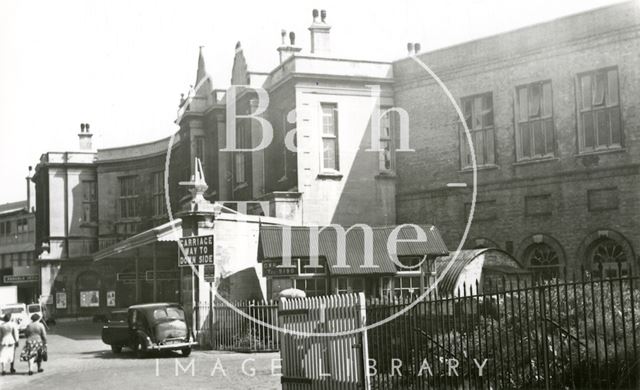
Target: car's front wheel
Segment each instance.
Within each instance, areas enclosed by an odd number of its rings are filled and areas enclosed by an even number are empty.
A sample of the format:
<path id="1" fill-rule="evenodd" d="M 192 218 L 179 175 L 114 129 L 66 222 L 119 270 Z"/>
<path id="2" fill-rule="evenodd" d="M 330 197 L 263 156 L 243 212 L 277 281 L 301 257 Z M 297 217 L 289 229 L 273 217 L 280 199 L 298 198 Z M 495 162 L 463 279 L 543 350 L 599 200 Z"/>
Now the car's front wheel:
<path id="1" fill-rule="evenodd" d="M 116 345 L 111 345 L 111 348 L 112 352 L 117 354 L 121 352 L 122 350 L 122 346 Z"/>
<path id="2" fill-rule="evenodd" d="M 188 357 L 190 355 L 191 351 L 191 347 L 184 347 L 186 348 L 182 348 L 181 351 L 183 357 Z"/>
<path id="3" fill-rule="evenodd" d="M 140 358 L 144 358 L 147 354 L 147 346 L 145 341 L 141 338 L 139 338 L 136 343 L 134 347 L 134 350 L 136 357 Z"/>

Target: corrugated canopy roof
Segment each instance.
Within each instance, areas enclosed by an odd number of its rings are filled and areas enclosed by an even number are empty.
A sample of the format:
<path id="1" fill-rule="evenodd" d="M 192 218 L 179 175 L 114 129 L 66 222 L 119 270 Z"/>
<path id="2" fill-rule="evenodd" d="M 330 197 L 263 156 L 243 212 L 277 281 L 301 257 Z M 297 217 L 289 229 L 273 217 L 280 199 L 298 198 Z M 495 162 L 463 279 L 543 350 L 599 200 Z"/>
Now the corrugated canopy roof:
<path id="1" fill-rule="evenodd" d="M 372 260 L 374 267 L 362 267 L 365 263 L 365 234 L 362 228 L 354 227 L 345 234 L 345 263 L 348 267 L 338 267 L 338 237 L 335 228 L 330 226 L 318 227 L 305 227 L 261 226 L 258 252 L 260 260 L 283 258 L 283 247 L 291 250 L 290 254 L 292 258 L 308 258 L 311 251 L 310 235 L 318 234 L 318 256 L 325 259 L 329 267 L 329 272 L 333 274 L 393 274 L 397 272 L 397 268 L 390 258 L 387 249 L 387 241 L 395 226 L 371 228 L 372 248 Z M 449 253 L 437 229 L 431 225 L 418 225 L 426 233 L 427 241 L 403 242 L 397 242 L 397 256 L 437 256 Z M 398 233 L 397 240 L 415 240 L 417 236 L 415 230 L 409 226 L 403 226 Z M 285 243 L 286 237 L 286 232 L 282 235 L 285 228 L 290 230 L 290 244 Z"/>

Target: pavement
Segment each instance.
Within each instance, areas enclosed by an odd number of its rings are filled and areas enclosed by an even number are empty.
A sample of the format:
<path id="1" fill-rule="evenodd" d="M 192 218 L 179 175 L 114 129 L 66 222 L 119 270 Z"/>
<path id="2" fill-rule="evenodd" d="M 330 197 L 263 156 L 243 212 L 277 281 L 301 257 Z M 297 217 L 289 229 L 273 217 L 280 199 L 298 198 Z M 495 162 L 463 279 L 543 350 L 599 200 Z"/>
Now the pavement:
<path id="1" fill-rule="evenodd" d="M 43 364 L 44 372 L 29 376 L 26 362 L 16 361 L 17 374 L 0 377 L 0 390 L 15 389 L 89 389 L 93 390 L 112 389 L 197 389 L 280 389 L 279 353 L 268 353 L 252 354 L 194 350 L 190 356 L 185 358 L 178 353 L 166 352 L 138 360 L 130 350 L 125 349 L 119 354 L 115 354 L 100 340 L 100 332 L 102 325 L 83 320 L 72 322 L 63 322 L 51 327 L 49 331 L 48 342 L 49 361 Z M 25 343 L 22 339 L 16 356 L 18 356 Z"/>

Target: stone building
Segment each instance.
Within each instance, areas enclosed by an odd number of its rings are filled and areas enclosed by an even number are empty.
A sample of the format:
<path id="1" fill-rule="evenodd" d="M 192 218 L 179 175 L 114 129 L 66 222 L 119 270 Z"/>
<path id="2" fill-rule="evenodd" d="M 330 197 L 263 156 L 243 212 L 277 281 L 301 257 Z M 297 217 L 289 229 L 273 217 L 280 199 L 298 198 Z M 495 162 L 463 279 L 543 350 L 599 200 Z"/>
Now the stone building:
<path id="1" fill-rule="evenodd" d="M 640 246 L 640 86 L 640 7 L 630 2 L 602 8 L 502 34 L 418 55 L 444 82 L 459 106 L 469 129 L 477 166 L 477 202 L 465 248 L 498 247 L 510 252 L 525 265 L 551 277 L 563 265 L 597 270 L 597 262 L 604 262 L 607 275 L 616 275 L 619 261 L 623 273 L 635 262 Z M 399 222 L 432 223 L 439 227 L 449 248 L 455 248 L 461 240 L 470 212 L 473 172 L 468 140 L 455 110 L 443 91 L 415 60 L 405 59 L 394 63 L 395 103 L 408 111 L 411 119 L 411 143 L 416 152 L 399 155 L 397 210 Z"/>
<path id="2" fill-rule="evenodd" d="M 247 299 L 271 297 L 257 255 L 261 225 L 337 225 L 347 227 L 362 223 L 378 227 L 406 223 L 436 226 L 449 250 L 458 247 L 471 209 L 472 158 L 459 116 L 444 93 L 412 57 L 386 62 L 337 58 L 331 52 L 331 29 L 325 12 L 314 11 L 310 26 L 311 48 L 298 47 L 295 34 L 283 32 L 280 46 L 273 52 L 274 67 L 252 58 L 250 47 L 236 44 L 229 86 L 211 78 L 206 67 L 217 65 L 200 50 L 194 85 L 180 100 L 176 123 L 179 127 L 172 137 L 144 144 L 93 150 L 89 125 L 81 127 L 79 151 L 43 154 L 33 179 L 37 188 L 36 250 L 40 261 L 42 294 L 64 315 L 98 314 L 112 307 L 153 300 L 206 301 L 201 285 L 207 281 L 177 267 L 177 238 L 206 232 L 220 238 L 215 247 L 222 263 L 216 272 L 228 297 Z M 431 52 L 416 55 L 442 79 L 454 97 L 469 128 L 478 167 L 478 198 L 465 248 L 497 247 L 544 275 L 553 276 L 562 265 L 591 267 L 600 260 L 608 264 L 607 274 L 616 274 L 619 259 L 624 273 L 635 258 L 639 245 L 639 94 L 640 10 L 627 2 Z M 178 184 L 200 175 L 207 185 L 199 200 L 216 209 L 202 213 L 195 208 L 187 187 Z M 399 277 L 383 283 L 369 283 L 375 291 L 403 289 Z M 313 294 L 342 290 L 338 276 L 321 291 L 313 285 Z M 403 110 L 408 114 L 409 128 L 403 127 Z M 271 132 L 257 118 L 269 121 Z"/>

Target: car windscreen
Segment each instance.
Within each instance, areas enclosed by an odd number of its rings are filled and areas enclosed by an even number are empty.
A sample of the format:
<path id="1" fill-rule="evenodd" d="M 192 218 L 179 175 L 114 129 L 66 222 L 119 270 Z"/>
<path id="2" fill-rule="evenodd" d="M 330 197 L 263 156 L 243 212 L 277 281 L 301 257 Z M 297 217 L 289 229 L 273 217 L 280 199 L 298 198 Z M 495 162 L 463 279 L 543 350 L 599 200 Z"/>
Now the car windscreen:
<path id="1" fill-rule="evenodd" d="M 110 317 L 109 321 L 116 322 L 123 322 L 127 320 L 127 312 L 125 311 L 118 311 L 116 312 L 112 312 Z"/>
<path id="2" fill-rule="evenodd" d="M 154 320 L 185 320 L 184 313 L 180 308 L 174 307 L 167 307 L 165 308 L 159 308 L 154 310 L 153 314 Z"/>
<path id="3" fill-rule="evenodd" d="M 29 305 L 28 308 L 28 312 L 31 313 L 36 313 L 41 311 L 41 309 L 40 305 Z"/>

